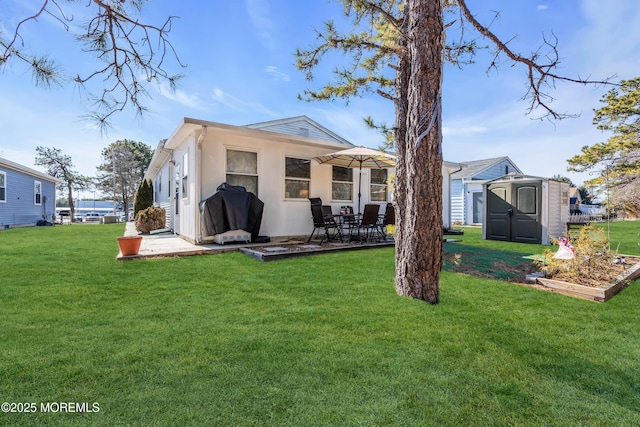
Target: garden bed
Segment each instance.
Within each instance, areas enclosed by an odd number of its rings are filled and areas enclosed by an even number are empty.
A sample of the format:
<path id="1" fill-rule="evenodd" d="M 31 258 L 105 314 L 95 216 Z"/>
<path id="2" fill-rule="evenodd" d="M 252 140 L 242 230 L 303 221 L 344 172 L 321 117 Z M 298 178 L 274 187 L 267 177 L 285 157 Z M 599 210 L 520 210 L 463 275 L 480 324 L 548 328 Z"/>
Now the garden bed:
<path id="1" fill-rule="evenodd" d="M 580 284 L 567 282 L 548 278 L 537 278 L 536 283 L 549 290 L 576 297 L 601 302 L 605 302 L 627 286 L 640 276 L 640 257 L 632 257 L 626 256 L 625 258 L 630 265 L 612 283 L 604 284 L 597 286 L 585 286 Z"/>

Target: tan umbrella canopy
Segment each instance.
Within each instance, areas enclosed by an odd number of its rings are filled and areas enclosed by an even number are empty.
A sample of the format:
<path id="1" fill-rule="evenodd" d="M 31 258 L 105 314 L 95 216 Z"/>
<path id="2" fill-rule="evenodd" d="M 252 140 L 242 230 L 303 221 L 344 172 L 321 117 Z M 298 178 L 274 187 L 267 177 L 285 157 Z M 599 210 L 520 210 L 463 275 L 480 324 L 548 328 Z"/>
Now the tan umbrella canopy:
<path id="1" fill-rule="evenodd" d="M 320 156 L 314 157 L 314 160 L 321 164 L 329 164 L 349 168 L 359 168 L 358 213 L 360 213 L 361 189 L 361 172 L 362 168 L 372 168 L 379 169 L 395 167 L 396 163 L 396 159 L 394 155 L 360 146 Z"/>

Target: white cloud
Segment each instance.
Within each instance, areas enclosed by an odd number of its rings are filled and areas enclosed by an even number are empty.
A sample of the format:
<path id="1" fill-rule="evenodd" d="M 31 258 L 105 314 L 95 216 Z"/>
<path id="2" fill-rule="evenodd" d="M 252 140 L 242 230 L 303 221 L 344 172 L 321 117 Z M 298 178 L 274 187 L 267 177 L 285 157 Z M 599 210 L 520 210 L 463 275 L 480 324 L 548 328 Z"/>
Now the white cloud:
<path id="1" fill-rule="evenodd" d="M 266 73 L 272 76 L 273 80 L 280 81 L 290 81 L 290 77 L 288 74 L 280 72 L 276 66 L 266 66 L 264 70 Z"/>
<path id="2" fill-rule="evenodd" d="M 538 5 L 536 9 L 539 10 L 546 10 L 550 7 L 547 5 L 541 4 L 539 5 Z"/>
<path id="3" fill-rule="evenodd" d="M 182 90 L 177 89 L 172 91 L 167 83 L 162 82 L 155 86 L 159 94 L 168 99 L 190 108 L 201 110 L 207 109 L 200 99 L 198 94 L 189 94 Z"/>
<path id="4" fill-rule="evenodd" d="M 219 88 L 214 88 L 213 91 L 212 97 L 215 102 L 233 110 L 243 113 L 244 121 L 246 121 L 246 117 L 256 117 L 262 114 L 272 117 L 278 116 L 275 112 L 261 104 L 244 101 L 227 93 Z"/>
<path id="5" fill-rule="evenodd" d="M 271 11 L 268 2 L 264 0 L 246 0 L 247 9 L 251 22 L 255 28 L 259 36 L 264 42 L 268 48 L 275 48 L 275 43 L 273 39 L 273 34 L 275 26 L 274 20 L 271 16 Z"/>

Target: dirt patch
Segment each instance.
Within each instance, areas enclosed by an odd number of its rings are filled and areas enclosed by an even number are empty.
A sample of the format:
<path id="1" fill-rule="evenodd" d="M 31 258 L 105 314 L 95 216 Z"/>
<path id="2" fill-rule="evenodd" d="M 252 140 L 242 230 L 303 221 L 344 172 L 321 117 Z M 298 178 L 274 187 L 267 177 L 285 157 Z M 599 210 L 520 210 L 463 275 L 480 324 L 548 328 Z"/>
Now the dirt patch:
<path id="1" fill-rule="evenodd" d="M 499 280 L 520 283 L 526 283 L 526 276 L 538 270 L 531 259 L 525 258 L 531 254 L 526 254 L 478 247 L 459 244 L 444 245 L 443 258 L 445 271 L 457 272 Z"/>

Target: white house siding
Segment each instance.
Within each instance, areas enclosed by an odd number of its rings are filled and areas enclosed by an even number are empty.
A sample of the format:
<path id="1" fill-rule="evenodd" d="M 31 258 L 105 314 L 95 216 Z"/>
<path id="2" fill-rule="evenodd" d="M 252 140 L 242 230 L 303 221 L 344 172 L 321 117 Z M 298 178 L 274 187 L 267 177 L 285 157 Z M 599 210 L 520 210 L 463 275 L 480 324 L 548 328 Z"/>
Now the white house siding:
<path id="1" fill-rule="evenodd" d="M 160 170 L 153 180 L 154 196 L 154 201 L 155 205 L 164 209 L 165 211 L 165 223 L 167 228 L 171 228 L 172 224 L 173 206 L 171 202 L 174 189 L 172 180 L 170 174 L 170 169 L 169 164 L 165 164 Z"/>
<path id="2" fill-rule="evenodd" d="M 465 200 L 464 199 L 464 184 L 462 179 L 451 179 L 451 219 L 452 223 L 464 223 Z"/>
<path id="3" fill-rule="evenodd" d="M 473 204 L 474 194 L 483 194 L 483 184 L 487 181 L 467 181 L 465 184 L 465 189 L 464 193 L 465 201 L 465 224 L 476 224 L 473 217 L 474 212 L 474 208 Z M 478 224 L 482 223 L 482 217 L 481 220 L 477 222 Z M 484 213 L 481 209 L 481 215 Z"/>
<path id="4" fill-rule="evenodd" d="M 234 135 L 220 131 L 208 135 L 202 145 L 202 190 L 201 199 L 205 199 L 214 194 L 218 186 L 226 181 L 226 153 L 228 149 L 253 152 L 257 153 L 258 169 L 258 198 L 264 202 L 264 208 L 260 234 L 272 236 L 291 236 L 309 234 L 311 227 L 309 199 L 285 199 L 285 157 L 292 157 L 311 160 L 315 156 L 339 150 L 341 147 L 322 147 L 305 145 L 297 142 L 266 141 L 256 137 Z M 328 165 L 320 165 L 312 160 L 309 197 L 321 197 L 324 204 L 332 205 L 336 213 L 341 203 L 331 200 L 331 187 L 332 167 Z M 369 185 L 368 172 L 363 169 L 362 192 L 362 205 L 369 202 Z M 353 191 L 351 206 L 357 202 L 357 171 L 354 171 Z"/>
<path id="5" fill-rule="evenodd" d="M 184 239 L 198 243 L 210 240 L 203 226 L 199 208 L 200 202 L 216 193 L 218 187 L 226 181 L 226 151 L 230 149 L 257 153 L 258 190 L 257 195 L 264 205 L 260 234 L 272 237 L 308 235 L 313 230 L 309 200 L 285 198 L 285 157 L 292 157 L 311 160 L 309 197 L 319 197 L 337 213 L 342 205 L 351 205 L 357 211 L 358 169 L 354 170 L 353 176 L 351 201 L 332 200 L 332 165 L 321 165 L 311 159 L 317 156 L 352 147 L 348 142 L 327 130 L 323 138 L 312 138 L 268 131 L 260 124 L 248 128 L 185 118 L 166 143 L 159 144 L 145 177 L 155 182 L 162 181 L 161 188 L 155 192 L 155 204 L 166 208 L 168 225 Z M 451 223 L 449 190 L 451 170 L 458 170 L 459 165 L 446 162 L 443 166 L 443 224 L 448 227 Z M 188 159 L 188 184 L 186 190 L 186 197 L 182 197 L 182 184 L 177 202 L 179 214 L 175 214 L 175 187 L 176 171 L 183 166 L 185 153 Z M 361 207 L 370 202 L 370 186 L 371 170 L 362 169 Z M 287 120 L 277 121 L 277 126 L 284 126 Z M 380 205 L 380 213 L 384 208 L 385 202 L 374 202 Z M 297 126 L 298 118 L 294 118 L 292 126 Z M 387 193 L 387 200 L 391 201 L 391 194 Z M 303 118 L 302 123 L 308 123 L 309 119 Z M 395 170 L 390 168 L 388 174 L 393 174 Z"/>

